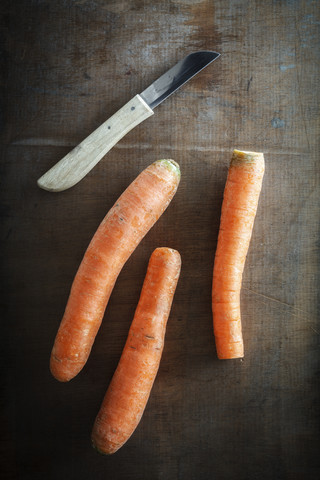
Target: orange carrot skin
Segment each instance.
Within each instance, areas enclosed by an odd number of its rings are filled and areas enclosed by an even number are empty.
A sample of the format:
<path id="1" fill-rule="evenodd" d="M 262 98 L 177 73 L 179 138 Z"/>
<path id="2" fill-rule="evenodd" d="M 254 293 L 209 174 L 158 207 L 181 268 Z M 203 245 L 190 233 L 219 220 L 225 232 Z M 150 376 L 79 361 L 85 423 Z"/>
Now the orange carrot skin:
<path id="1" fill-rule="evenodd" d="M 142 239 L 168 206 L 178 188 L 180 177 L 180 172 L 178 164 L 172 160 L 158 160 L 141 172 L 128 188 L 124 192 L 103 220 L 90 243 L 74 279 L 64 315 L 57 334 L 51 355 L 50 364 L 50 370 L 56 379 L 63 382 L 68 381 L 77 375 L 86 363 L 99 328 L 110 296 L 117 278 L 124 264 Z"/>
<path id="2" fill-rule="evenodd" d="M 212 292 L 212 302 L 214 333 L 218 359 L 242 358 L 244 354 L 240 307 L 240 294 L 243 271 L 252 233 L 264 172 L 264 158 L 262 153 L 250 152 L 242 152 L 235 149 L 231 161 L 225 188 L 221 214 L 220 227 L 214 265 Z"/>
<path id="3" fill-rule="evenodd" d="M 139 423 L 148 400 L 158 369 L 163 349 L 166 326 L 181 267 L 181 258 L 177 251 L 167 248 L 157 248 L 151 255 L 140 298 L 122 355 L 95 421 L 92 433 L 92 445 L 102 454 L 114 454 L 130 437 Z"/>

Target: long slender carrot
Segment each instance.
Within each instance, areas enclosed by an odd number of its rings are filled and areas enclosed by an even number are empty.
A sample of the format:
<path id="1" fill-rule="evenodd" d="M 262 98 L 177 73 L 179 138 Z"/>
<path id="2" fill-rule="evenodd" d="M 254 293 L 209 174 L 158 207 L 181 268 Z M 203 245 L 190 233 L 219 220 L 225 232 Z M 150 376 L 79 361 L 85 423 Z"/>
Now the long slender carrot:
<path id="1" fill-rule="evenodd" d="M 175 250 L 167 248 L 157 248 L 151 255 L 140 298 L 122 355 L 95 421 L 92 433 L 92 439 L 93 445 L 100 453 L 111 454 L 117 451 L 129 438 L 136 428 L 142 416 L 146 405 L 158 370 L 163 348 L 166 326 L 181 267 L 181 261 L 179 253 Z"/>
<path id="2" fill-rule="evenodd" d="M 88 358 L 96 335 L 101 323 L 108 301 L 117 278 L 124 264 L 142 239 L 168 206 L 176 191 L 180 180 L 180 172 L 179 165 L 172 160 L 158 160 L 141 172 L 138 176 L 124 192 L 103 220 L 90 243 L 74 279 L 64 315 L 57 334 L 51 355 L 50 368 L 54 377 L 61 381 L 68 381 L 78 374 L 85 364 Z"/>
<path id="3" fill-rule="evenodd" d="M 240 310 L 240 294 L 242 279 L 242 275 L 252 233 L 264 172 L 264 157 L 262 153 L 234 150 L 225 187 L 218 240 L 213 272 L 212 303 L 214 331 L 217 354 L 220 359 L 242 358 L 244 354 Z"/>

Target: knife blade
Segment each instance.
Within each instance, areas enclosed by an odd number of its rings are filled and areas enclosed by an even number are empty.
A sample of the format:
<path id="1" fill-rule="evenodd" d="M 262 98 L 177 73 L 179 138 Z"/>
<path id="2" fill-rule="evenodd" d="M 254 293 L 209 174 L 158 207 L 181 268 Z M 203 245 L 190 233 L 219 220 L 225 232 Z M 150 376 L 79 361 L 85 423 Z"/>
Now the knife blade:
<path id="1" fill-rule="evenodd" d="M 38 179 L 37 183 L 40 188 L 53 192 L 63 191 L 77 184 L 106 154 L 117 142 L 136 126 L 153 114 L 153 109 L 161 103 L 179 88 L 221 55 L 213 51 L 198 51 L 188 55 L 160 77 L 142 92 L 134 97 L 107 120 L 42 176 Z"/>

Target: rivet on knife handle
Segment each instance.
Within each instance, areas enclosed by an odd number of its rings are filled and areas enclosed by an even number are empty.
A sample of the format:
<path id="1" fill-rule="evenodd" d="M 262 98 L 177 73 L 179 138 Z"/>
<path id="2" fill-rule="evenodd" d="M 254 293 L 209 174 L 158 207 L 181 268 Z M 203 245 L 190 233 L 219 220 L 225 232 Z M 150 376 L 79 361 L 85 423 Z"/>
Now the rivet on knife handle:
<path id="1" fill-rule="evenodd" d="M 132 129 L 153 114 L 153 109 L 210 63 L 221 55 L 212 51 L 199 51 L 189 55 L 179 62 L 159 78 L 139 95 L 137 95 L 119 110 L 41 177 L 37 182 L 39 187 L 49 191 L 56 192 L 65 190 L 73 186 L 81 180 L 104 156 L 116 143 Z"/>

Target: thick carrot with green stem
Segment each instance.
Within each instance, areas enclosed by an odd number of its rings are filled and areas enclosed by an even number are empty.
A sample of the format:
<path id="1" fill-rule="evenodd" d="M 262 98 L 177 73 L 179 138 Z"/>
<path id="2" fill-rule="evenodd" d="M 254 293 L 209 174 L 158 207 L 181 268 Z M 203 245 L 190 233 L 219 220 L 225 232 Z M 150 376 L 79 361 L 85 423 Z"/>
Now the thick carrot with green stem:
<path id="1" fill-rule="evenodd" d="M 180 177 L 180 170 L 178 164 L 172 160 L 158 160 L 141 172 L 120 197 L 101 223 L 90 243 L 74 279 L 65 312 L 56 337 L 50 359 L 50 368 L 54 377 L 61 381 L 68 381 L 77 375 L 86 363 L 99 328 L 110 296 L 117 278 L 124 264 L 142 239 L 168 206 L 178 188 Z"/>
<path id="2" fill-rule="evenodd" d="M 264 157 L 262 153 L 234 150 L 229 170 L 225 188 L 221 214 L 220 227 L 213 271 L 212 302 L 214 332 L 217 354 L 220 359 L 242 358 L 244 354 L 240 308 L 240 294 L 243 272 L 250 241 L 264 174 Z"/>
<path id="3" fill-rule="evenodd" d="M 117 368 L 115 372 L 95 421 L 92 433 L 93 446 L 102 454 L 111 454 L 117 451 L 130 437 L 139 423 L 146 405 L 158 370 L 163 348 L 166 326 L 181 267 L 181 261 L 179 253 L 175 250 L 168 248 L 157 248 L 151 255 L 139 302 L 131 325 L 126 343 Z"/>

